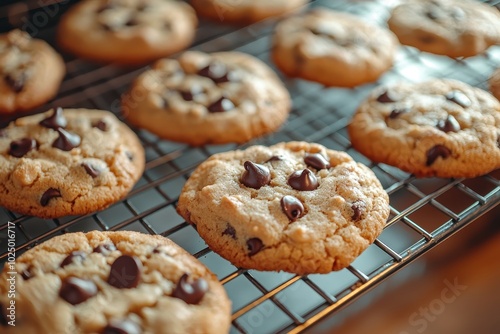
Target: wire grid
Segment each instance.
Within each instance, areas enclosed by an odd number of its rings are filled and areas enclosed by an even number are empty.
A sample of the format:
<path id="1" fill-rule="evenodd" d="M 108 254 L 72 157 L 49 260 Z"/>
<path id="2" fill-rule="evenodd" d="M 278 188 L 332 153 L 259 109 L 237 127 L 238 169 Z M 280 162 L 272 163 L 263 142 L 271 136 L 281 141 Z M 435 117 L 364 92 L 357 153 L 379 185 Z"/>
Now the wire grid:
<path id="1" fill-rule="evenodd" d="M 231 333 L 296 333 L 306 330 L 353 301 L 500 203 L 500 170 L 475 179 L 418 179 L 396 168 L 382 164 L 374 164 L 351 147 L 345 127 L 359 104 L 376 85 L 403 80 L 417 82 L 433 77 L 454 78 L 485 89 L 491 72 L 500 65 L 500 46 L 494 46 L 482 55 L 467 59 L 455 59 L 423 53 L 409 46 L 400 48 L 393 68 L 376 83 L 364 85 L 353 89 L 327 88 L 314 83 L 282 77 L 293 98 L 293 109 L 287 122 L 280 131 L 242 146 L 228 145 L 193 147 L 160 139 L 146 131 L 135 129 L 145 148 L 147 161 L 145 173 L 126 199 L 101 212 L 92 215 L 43 220 L 0 209 L 0 261 L 5 262 L 7 255 L 7 221 L 16 225 L 16 254 L 20 253 L 51 237 L 68 232 L 98 230 L 131 230 L 169 237 L 196 257 L 213 271 L 224 285 L 233 304 Z M 390 196 L 391 213 L 384 231 L 368 249 L 347 268 L 330 274 L 301 276 L 280 272 L 262 272 L 236 268 L 210 250 L 196 232 L 174 210 L 183 184 L 195 168 L 212 154 L 254 144 L 270 144 L 291 140 L 318 142 L 332 149 L 346 151 L 357 160 L 371 167 Z M 94 108 L 110 110 L 119 115 L 119 100 L 134 78 L 146 69 L 127 70 L 111 66 L 101 66 L 66 56 L 67 75 L 57 98 L 36 111 L 43 111 L 53 106 Z M 274 67 L 268 58 L 274 22 L 269 20 L 243 29 L 202 21 L 196 41 L 191 49 L 209 52 L 235 50 L 250 53 Z M 388 2 L 336 1 L 313 1 L 310 6 L 323 6 L 360 15 L 369 21 L 383 22 L 389 13 Z M 53 41 L 55 26 L 40 29 L 38 37 Z M 31 9 L 41 2 L 27 1 Z M 488 2 L 500 7 L 499 0 Z"/>

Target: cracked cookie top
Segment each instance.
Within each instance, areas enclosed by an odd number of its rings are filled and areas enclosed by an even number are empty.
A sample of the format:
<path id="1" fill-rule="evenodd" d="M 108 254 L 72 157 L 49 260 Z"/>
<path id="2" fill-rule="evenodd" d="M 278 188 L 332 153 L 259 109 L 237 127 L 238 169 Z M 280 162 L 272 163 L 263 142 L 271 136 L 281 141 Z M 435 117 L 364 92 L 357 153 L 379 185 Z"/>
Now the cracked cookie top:
<path id="1" fill-rule="evenodd" d="M 213 250 L 237 266 L 250 269 L 293 272 L 298 274 L 325 273 L 346 267 L 381 233 L 389 214 L 388 196 L 371 170 L 365 166 L 355 162 L 347 153 L 330 150 L 320 145 L 301 142 L 289 142 L 267 147 L 254 145 L 248 149 L 215 154 L 197 168 L 185 185 L 180 195 L 177 210 L 187 221 L 195 226 L 199 233 Z"/>
<path id="2" fill-rule="evenodd" d="M 104 333 L 150 334 L 173 333 L 227 333 L 230 325 L 230 303 L 224 290 L 214 275 L 201 263 L 169 239 L 135 232 L 102 232 L 95 231 L 87 233 L 71 233 L 55 237 L 21 255 L 16 261 L 16 326 L 2 327 L 4 312 L 9 303 L 7 297 L 9 272 L 13 270 L 6 264 L 0 285 L 0 329 L 7 334 L 22 333 L 42 334 L 49 333 Z"/>
<path id="3" fill-rule="evenodd" d="M 0 130 L 0 205 L 10 210 L 24 214 L 47 218 L 53 218 L 68 215 L 86 214 L 103 209 L 125 196 L 139 178 L 144 168 L 144 151 L 136 135 L 110 112 L 97 110 L 56 108 L 45 113 L 17 119 L 5 128 Z"/>

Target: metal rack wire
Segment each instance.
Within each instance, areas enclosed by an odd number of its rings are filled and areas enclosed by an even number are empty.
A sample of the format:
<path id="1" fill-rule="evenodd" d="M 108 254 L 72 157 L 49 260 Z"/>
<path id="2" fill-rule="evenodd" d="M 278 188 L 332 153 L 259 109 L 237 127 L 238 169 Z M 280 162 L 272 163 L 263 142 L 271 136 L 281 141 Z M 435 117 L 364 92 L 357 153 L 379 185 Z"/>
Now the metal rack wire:
<path id="1" fill-rule="evenodd" d="M 355 261 L 346 269 L 326 275 L 295 276 L 287 273 L 261 272 L 236 268 L 208 249 L 196 232 L 175 213 L 175 205 L 183 184 L 197 165 L 214 153 L 238 148 L 234 145 L 193 147 L 160 139 L 148 132 L 136 129 L 146 150 L 147 162 L 145 173 L 127 198 L 106 210 L 91 215 L 48 220 L 20 215 L 0 208 L 0 261 L 5 262 L 7 255 L 7 221 L 16 225 L 16 250 L 18 254 L 49 238 L 65 232 L 95 230 L 132 230 L 169 237 L 202 261 L 220 278 L 233 302 L 232 333 L 297 333 L 306 330 L 355 300 L 496 206 L 500 203 L 500 170 L 475 179 L 418 179 L 391 166 L 372 163 L 351 147 L 345 128 L 358 104 L 376 85 L 400 80 L 419 81 L 432 77 L 455 78 L 487 90 L 487 80 L 494 68 L 500 67 L 500 46 L 494 46 L 482 55 L 467 59 L 452 59 L 420 52 L 410 47 L 401 47 L 393 68 L 377 82 L 352 89 L 328 88 L 306 81 L 283 78 L 293 97 L 294 107 L 289 119 L 279 132 L 246 144 L 273 144 L 281 141 L 298 140 L 317 142 L 333 149 L 346 151 L 357 160 L 370 166 L 381 181 L 391 198 L 391 215 L 381 236 Z M 109 109 L 119 115 L 119 100 L 132 81 L 144 68 L 132 70 L 107 65 L 101 66 L 66 56 L 68 74 L 56 99 L 37 111 L 43 111 L 54 106 Z M 193 49 L 207 52 L 233 50 L 250 53 L 270 64 L 269 51 L 274 22 L 269 20 L 252 26 L 237 28 L 216 23 L 202 22 Z M 389 12 L 388 1 L 338 1 L 316 0 L 310 6 L 324 6 L 362 16 L 369 21 L 382 22 Z M 55 27 L 48 24 L 37 31 L 38 37 L 53 41 Z M 42 1 L 27 1 L 29 10 L 34 10 L 47 3 Z M 500 0 L 488 2 L 499 7 Z M 5 13 L 6 8 L 0 8 L 0 13 Z"/>

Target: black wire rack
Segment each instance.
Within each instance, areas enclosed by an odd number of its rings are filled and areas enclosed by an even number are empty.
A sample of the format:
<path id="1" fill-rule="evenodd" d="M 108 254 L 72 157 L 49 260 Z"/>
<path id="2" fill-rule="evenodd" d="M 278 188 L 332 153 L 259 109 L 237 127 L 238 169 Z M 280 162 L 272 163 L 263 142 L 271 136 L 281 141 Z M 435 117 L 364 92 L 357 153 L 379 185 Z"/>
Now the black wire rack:
<path id="1" fill-rule="evenodd" d="M 347 268 L 325 275 L 298 276 L 282 272 L 262 272 L 236 268 L 210 250 L 196 232 L 174 210 L 183 184 L 197 165 L 214 153 L 240 148 L 235 144 L 198 147 L 162 140 L 147 131 L 135 129 L 145 148 L 147 161 L 145 172 L 139 182 L 125 199 L 103 211 L 89 215 L 46 220 L 21 215 L 0 208 L 0 262 L 7 260 L 7 222 L 15 223 L 17 255 L 47 239 L 66 232 L 98 230 L 131 230 L 166 236 L 180 245 L 209 267 L 220 279 L 232 301 L 232 333 L 298 333 L 308 330 L 327 317 L 334 317 L 336 312 L 352 302 L 496 206 L 500 203 L 500 169 L 475 179 L 444 179 L 436 178 L 418 179 L 391 166 L 373 163 L 352 148 L 345 128 L 358 105 L 376 85 L 399 81 L 418 82 L 432 77 L 453 78 L 484 89 L 493 70 L 500 66 L 500 46 L 494 46 L 481 55 L 465 59 L 453 59 L 421 52 L 413 48 L 401 46 L 393 68 L 376 82 L 351 89 L 329 88 L 310 82 L 282 77 L 293 98 L 293 109 L 287 122 L 278 132 L 243 145 L 274 143 L 293 140 L 317 142 L 332 149 L 346 151 L 357 160 L 371 167 L 390 196 L 391 214 L 383 232 L 368 249 Z M 126 69 L 108 65 L 98 65 L 66 55 L 67 75 L 56 99 L 35 111 L 44 111 L 54 106 L 92 108 L 110 110 L 120 116 L 120 97 L 128 88 L 134 78 L 147 68 Z M 237 27 L 202 21 L 192 49 L 208 52 L 236 50 L 254 55 L 272 66 L 269 54 L 275 20 L 269 20 L 246 27 Z M 3 30 L 15 23 L 22 26 L 34 36 L 53 43 L 58 15 L 65 10 L 70 1 L 54 1 L 31 0 L 0 7 Z M 316 0 L 310 6 L 322 6 L 359 15 L 365 20 L 384 25 L 393 1 L 338 1 Z M 487 2 L 500 7 L 500 0 Z"/>

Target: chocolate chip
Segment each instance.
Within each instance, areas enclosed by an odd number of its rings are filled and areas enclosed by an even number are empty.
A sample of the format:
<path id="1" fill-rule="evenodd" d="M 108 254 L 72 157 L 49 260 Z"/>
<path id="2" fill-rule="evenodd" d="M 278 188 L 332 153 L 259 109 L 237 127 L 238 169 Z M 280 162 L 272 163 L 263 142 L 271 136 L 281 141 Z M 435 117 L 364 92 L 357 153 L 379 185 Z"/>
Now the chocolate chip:
<path id="1" fill-rule="evenodd" d="M 19 93 L 23 90 L 25 85 L 26 77 L 26 76 L 24 72 L 19 75 L 15 76 L 8 74 L 4 79 L 5 81 L 15 93 Z"/>
<path id="2" fill-rule="evenodd" d="M 98 253 L 100 253 L 104 255 L 107 255 L 116 250 L 116 248 L 114 244 L 108 243 L 107 244 L 103 244 L 98 246 L 93 249 L 93 252 Z"/>
<path id="3" fill-rule="evenodd" d="M 396 102 L 396 101 L 392 95 L 391 97 L 391 94 L 389 90 L 385 90 L 382 94 L 378 96 L 377 101 L 381 103 L 389 103 Z"/>
<path id="4" fill-rule="evenodd" d="M 101 170 L 90 163 L 86 162 L 83 162 L 81 165 L 83 166 L 88 175 L 89 175 L 93 178 L 95 178 L 99 176 L 101 174 Z"/>
<path id="5" fill-rule="evenodd" d="M 392 110 L 390 116 L 389 114 L 389 118 L 393 119 L 397 118 L 402 114 L 410 112 L 410 109 L 408 108 L 397 108 Z"/>
<path id="6" fill-rule="evenodd" d="M 81 303 L 96 295 L 98 291 L 95 283 L 89 280 L 77 278 L 78 277 L 68 277 L 63 280 L 59 293 L 60 297 L 72 305 L 76 305 Z"/>
<path id="7" fill-rule="evenodd" d="M 470 107 L 472 103 L 471 102 L 471 101 L 465 94 L 460 91 L 455 90 L 450 92 L 445 95 L 446 99 L 459 105 L 464 108 Z"/>
<path id="8" fill-rule="evenodd" d="M 307 165 L 314 168 L 318 170 L 330 168 L 330 164 L 326 158 L 322 155 L 318 153 L 313 153 L 315 154 L 306 154 L 304 161 Z"/>
<path id="9" fill-rule="evenodd" d="M 307 169 L 303 169 L 305 170 L 295 172 L 289 176 L 288 183 L 291 187 L 297 190 L 306 191 L 310 191 L 314 190 L 318 188 L 319 184 L 316 177 L 315 177 L 314 173 Z"/>
<path id="10" fill-rule="evenodd" d="M 103 120 L 102 119 L 92 124 L 92 126 L 97 128 L 102 131 L 108 131 L 109 127 L 107 123 Z"/>
<path id="11" fill-rule="evenodd" d="M 128 288 L 133 288 L 137 286 L 141 278 L 142 264 L 141 262 L 136 256 L 122 255 L 115 260 L 111 266 L 110 274 L 107 281 L 111 285 L 119 289 Z"/>
<path id="12" fill-rule="evenodd" d="M 28 280 L 34 277 L 34 273 L 33 275 L 32 270 L 29 266 L 28 268 L 23 270 L 21 273 L 21 275 L 24 280 Z"/>
<path id="13" fill-rule="evenodd" d="M 57 148 L 64 151 L 70 151 L 74 148 L 79 146 L 81 142 L 81 139 L 79 135 L 71 133 L 61 128 L 59 128 L 56 130 L 59 134 L 58 138 L 53 142 L 52 147 Z"/>
<path id="14" fill-rule="evenodd" d="M 84 252 L 80 251 L 73 251 L 61 262 L 60 267 L 62 268 L 74 262 L 75 262 L 75 260 L 79 261 L 80 263 L 84 261 L 87 256 L 88 255 Z"/>
<path id="15" fill-rule="evenodd" d="M 16 140 L 11 142 L 9 152 L 8 152 L 10 155 L 18 158 L 22 157 L 30 151 L 37 148 L 38 144 L 36 140 L 32 138 L 21 138 L 23 139 Z"/>
<path id="16" fill-rule="evenodd" d="M 263 248 L 263 244 L 261 240 L 258 238 L 252 238 L 247 241 L 247 245 L 249 252 L 248 256 L 252 256 L 258 253 Z"/>
<path id="17" fill-rule="evenodd" d="M 261 187 L 270 183 L 271 178 L 269 169 L 266 166 L 254 163 L 250 161 L 244 161 L 244 167 L 246 171 L 241 175 L 241 181 L 245 186 L 256 189 L 260 189 Z"/>
<path id="18" fill-rule="evenodd" d="M 433 164 L 438 157 L 440 157 L 443 159 L 445 159 L 451 155 L 451 150 L 446 147 L 442 145 L 436 145 L 427 151 L 427 160 L 426 165 L 429 166 Z"/>
<path id="19" fill-rule="evenodd" d="M 60 191 L 56 189 L 52 188 L 50 188 L 46 191 L 45 191 L 40 200 L 40 204 L 44 207 L 48 205 L 50 200 L 54 198 L 61 197 L 62 197 Z"/>
<path id="20" fill-rule="evenodd" d="M 461 128 L 460 129 L 460 124 L 458 122 L 452 115 L 448 115 L 446 119 L 444 120 L 439 120 L 437 124 L 437 128 L 442 131 L 445 132 L 458 132 Z"/>
<path id="21" fill-rule="evenodd" d="M 226 228 L 223 232 L 222 235 L 228 235 L 232 237 L 234 239 L 236 239 L 236 232 L 234 228 L 234 227 L 229 224 L 227 224 Z"/>
<path id="22" fill-rule="evenodd" d="M 142 331 L 139 325 L 135 322 L 129 319 L 111 319 L 108 324 L 101 332 L 101 334 L 141 334 Z"/>
<path id="23" fill-rule="evenodd" d="M 229 111 L 235 108 L 235 107 L 234 103 L 230 100 L 223 96 L 221 96 L 218 100 L 214 102 L 209 106 L 207 107 L 208 111 L 213 113 L 218 112 L 222 112 Z"/>
<path id="24" fill-rule="evenodd" d="M 351 217 L 353 221 L 358 221 L 361 217 L 366 208 L 366 203 L 362 201 L 355 201 L 351 206 L 352 211 L 353 209 L 353 214 Z"/>
<path id="25" fill-rule="evenodd" d="M 233 72 L 229 71 L 226 66 L 222 63 L 218 62 L 213 62 L 205 67 L 199 70 L 197 74 L 201 76 L 210 78 L 213 81 L 218 84 L 233 81 L 235 81 L 235 77 Z"/>
<path id="26" fill-rule="evenodd" d="M 172 294 L 172 297 L 178 298 L 184 301 L 188 304 L 198 304 L 203 298 L 209 288 L 208 283 L 204 278 L 200 278 L 195 280 L 191 282 L 188 281 L 189 275 L 184 273 L 179 280 Z"/>
<path id="27" fill-rule="evenodd" d="M 0 325 L 3 326 L 7 326 L 8 324 L 8 320 L 6 316 L 5 308 L 1 302 L 0 305 Z"/>
<path id="28" fill-rule="evenodd" d="M 194 100 L 194 97 L 202 93 L 203 93 L 203 89 L 201 86 L 197 85 L 193 85 L 191 86 L 190 86 L 188 91 L 180 91 L 180 93 L 182 97 L 185 101 L 190 101 Z"/>
<path id="29" fill-rule="evenodd" d="M 67 125 L 67 121 L 63 114 L 63 109 L 59 107 L 55 109 L 54 108 L 53 114 L 50 116 L 41 121 L 40 122 L 39 124 L 47 128 L 56 129 L 61 128 L 65 128 Z"/>
<path id="30" fill-rule="evenodd" d="M 296 220 L 301 217 L 304 212 L 304 207 L 300 200 L 292 196 L 288 195 L 286 195 L 280 200 L 282 210 L 286 215 L 292 222 Z"/>

